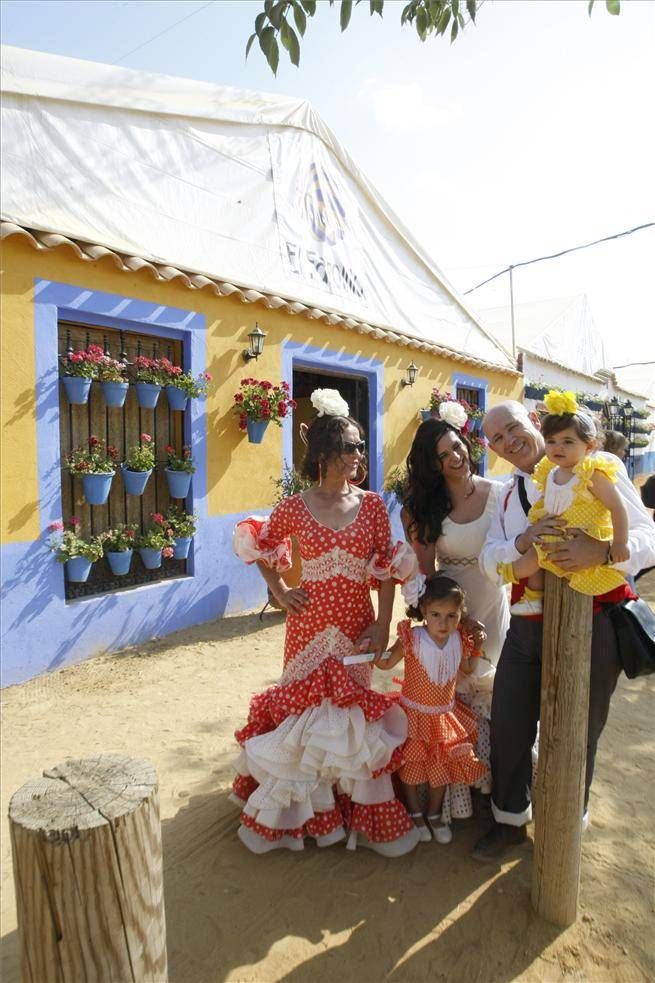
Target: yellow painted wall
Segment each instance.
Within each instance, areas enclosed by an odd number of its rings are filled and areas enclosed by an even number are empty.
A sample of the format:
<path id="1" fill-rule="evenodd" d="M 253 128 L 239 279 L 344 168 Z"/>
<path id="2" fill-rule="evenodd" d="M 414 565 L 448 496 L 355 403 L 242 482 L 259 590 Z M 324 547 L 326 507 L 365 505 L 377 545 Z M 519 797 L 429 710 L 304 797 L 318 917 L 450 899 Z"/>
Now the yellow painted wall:
<path id="1" fill-rule="evenodd" d="M 109 257 L 94 263 L 80 261 L 67 246 L 51 252 L 38 252 L 23 239 L 13 237 L 5 242 L 2 260 L 3 275 L 1 372 L 2 402 L 2 443 L 1 447 L 2 543 L 36 539 L 39 535 L 37 474 L 33 305 L 33 283 L 38 277 L 196 311 L 205 316 L 207 329 L 207 367 L 214 377 L 215 391 L 207 398 L 208 446 L 208 511 L 211 516 L 269 507 L 273 490 L 271 478 L 279 475 L 281 460 L 281 430 L 271 425 L 261 445 L 251 445 L 239 430 L 232 410 L 234 393 L 245 374 L 279 382 L 282 344 L 292 338 L 315 347 L 380 359 L 384 364 L 385 445 L 385 473 L 404 460 L 417 425 L 419 408 L 427 404 L 432 387 L 449 388 L 453 371 L 489 379 L 489 406 L 505 398 L 518 398 L 523 384 L 520 377 L 478 371 L 466 365 L 362 336 L 355 332 L 232 299 L 218 297 L 209 290 L 193 291 L 178 283 L 162 283 L 145 271 L 133 274 L 117 270 Z M 244 364 L 241 354 L 256 320 L 267 333 L 265 349 L 257 363 Z M 414 388 L 403 388 L 400 384 L 412 356 L 421 369 Z M 492 464 L 492 472 L 506 469 Z"/>

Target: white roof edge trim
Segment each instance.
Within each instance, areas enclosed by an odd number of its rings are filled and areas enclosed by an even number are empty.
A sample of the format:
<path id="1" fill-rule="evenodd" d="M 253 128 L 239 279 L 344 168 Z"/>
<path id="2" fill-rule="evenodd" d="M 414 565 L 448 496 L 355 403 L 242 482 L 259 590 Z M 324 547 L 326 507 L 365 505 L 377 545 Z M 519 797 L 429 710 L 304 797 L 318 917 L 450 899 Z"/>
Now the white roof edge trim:
<path id="1" fill-rule="evenodd" d="M 7 70 L 8 59 L 3 59 L 3 90 L 19 95 L 32 96 L 59 101 L 121 107 L 129 110 L 189 117 L 214 119 L 242 124 L 294 127 L 314 134 L 342 164 L 370 201 L 372 207 L 379 212 L 431 275 L 437 278 L 443 288 L 483 335 L 513 364 L 514 358 L 495 336 L 484 327 L 478 316 L 457 292 L 452 284 L 358 167 L 332 131 L 306 100 L 251 90 L 243 90 L 160 73 L 147 73 L 160 98 L 144 96 L 142 86 L 131 88 L 129 100 L 125 95 L 124 80 L 131 75 L 136 82 L 144 73 L 137 70 L 5 45 L 1 45 L 0 49 L 30 60 L 35 65 L 56 59 L 72 63 L 79 74 L 105 69 L 110 76 L 106 82 L 76 86 L 74 98 L 68 84 L 53 80 L 48 81 L 52 91 L 48 94 L 39 78 L 24 74 L 20 76 Z M 230 111 L 217 100 L 217 91 L 233 93 L 234 104 L 243 108 Z M 191 89 L 194 97 L 194 112 L 184 99 Z M 260 107 L 263 100 L 267 103 L 265 111 L 254 111 L 252 105 L 257 103 Z M 112 89 L 111 77 L 122 80 L 122 84 Z M 138 90 L 142 103 L 135 96 Z"/>
<path id="2" fill-rule="evenodd" d="M 188 289 L 202 289 L 210 286 L 218 296 L 237 296 L 242 303 L 260 303 L 269 309 L 283 309 L 290 314 L 301 314 L 311 320 L 324 320 L 331 326 L 338 326 L 406 347 L 445 357 L 478 368 L 516 377 L 521 376 L 517 369 L 475 358 L 406 334 L 399 334 L 389 329 L 365 323 L 335 312 L 308 306 L 296 300 L 262 292 L 243 285 L 238 285 L 135 256 L 120 253 L 101 245 L 73 239 L 61 234 L 26 228 L 3 218 L 0 222 L 0 241 L 17 235 L 25 238 L 34 249 L 49 251 L 64 246 L 71 248 L 77 257 L 83 261 L 92 262 L 109 256 L 119 270 L 133 273 L 146 268 L 158 280 L 169 281 L 179 278 Z"/>

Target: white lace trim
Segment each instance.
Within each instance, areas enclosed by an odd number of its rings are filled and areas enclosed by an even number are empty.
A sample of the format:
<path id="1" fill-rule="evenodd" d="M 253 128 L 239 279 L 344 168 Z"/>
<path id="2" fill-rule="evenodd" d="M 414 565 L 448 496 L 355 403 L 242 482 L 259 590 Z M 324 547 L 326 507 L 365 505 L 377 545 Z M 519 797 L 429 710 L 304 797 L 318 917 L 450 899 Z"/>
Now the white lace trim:
<path id="1" fill-rule="evenodd" d="M 454 701 L 447 705 L 439 706 L 433 706 L 427 705 L 411 700 L 403 695 L 400 699 L 400 703 L 405 706 L 426 714 L 436 715 L 452 711 L 455 705 Z"/>
<path id="2" fill-rule="evenodd" d="M 461 638 L 458 631 L 452 634 L 443 649 L 439 648 L 423 627 L 413 628 L 414 645 L 415 653 L 430 679 L 433 683 L 442 685 L 451 681 L 457 674 L 462 656 Z"/>
<path id="3" fill-rule="evenodd" d="M 352 642 L 336 625 L 331 625 L 318 634 L 314 636 L 307 646 L 294 657 L 285 668 L 280 681 L 280 685 L 285 685 L 291 682 L 304 679 L 309 675 L 327 658 L 331 656 L 340 661 L 346 656 L 354 654 L 354 647 Z"/>
<path id="4" fill-rule="evenodd" d="M 350 580 L 362 583 L 366 580 L 366 573 L 367 561 L 335 545 L 334 548 L 318 557 L 309 559 L 303 560 L 302 577 L 303 581 L 324 582 L 340 575 Z"/>

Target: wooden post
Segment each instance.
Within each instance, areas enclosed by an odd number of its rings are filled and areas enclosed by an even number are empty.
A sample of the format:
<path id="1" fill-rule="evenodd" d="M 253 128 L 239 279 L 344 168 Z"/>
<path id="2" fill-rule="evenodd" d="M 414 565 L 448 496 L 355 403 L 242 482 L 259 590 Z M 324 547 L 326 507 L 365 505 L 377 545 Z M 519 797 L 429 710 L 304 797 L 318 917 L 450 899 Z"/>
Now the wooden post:
<path id="1" fill-rule="evenodd" d="M 23 983 L 126 983 L 147 981 L 165 983 L 167 976 L 161 837 L 156 773 L 149 762 L 116 755 L 103 755 L 93 759 L 69 760 L 45 771 L 42 779 L 30 780 L 13 795 L 9 806 Z"/>
<path id="2" fill-rule="evenodd" d="M 532 898 L 535 910 L 543 917 L 561 926 L 568 926 L 576 920 L 578 901 L 587 735 L 591 654 L 592 598 L 570 589 L 566 581 L 547 572 L 544 611 L 539 752 L 534 800 L 535 832 Z"/>

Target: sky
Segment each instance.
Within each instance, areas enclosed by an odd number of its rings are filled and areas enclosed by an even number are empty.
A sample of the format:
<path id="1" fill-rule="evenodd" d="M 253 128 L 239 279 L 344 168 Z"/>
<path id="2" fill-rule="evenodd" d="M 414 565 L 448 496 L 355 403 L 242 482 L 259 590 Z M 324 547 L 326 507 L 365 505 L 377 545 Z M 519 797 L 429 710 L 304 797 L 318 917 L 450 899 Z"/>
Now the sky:
<path id="1" fill-rule="evenodd" d="M 70 0 L 1 0 L 1 39 L 7 44 L 243 88 L 301 96 L 311 102 L 359 166 L 452 283 L 462 292 L 508 266 L 655 221 L 655 128 L 653 124 L 655 1 L 622 0 L 620 17 L 609 16 L 600 0 L 589 17 L 587 0 L 486 0 L 476 19 L 452 46 L 446 38 L 431 38 L 422 45 L 413 29 L 400 26 L 401 0 L 386 0 L 383 18 L 370 16 L 367 1 L 355 7 L 348 30 L 340 34 L 337 9 L 322 1 L 302 43 L 300 68 L 293 67 L 283 53 L 276 78 L 255 44 L 246 62 L 244 48 L 264 0 Z M 609 365 L 655 360 L 655 227 L 571 255 L 514 272 L 515 303 L 587 293 L 596 327 L 602 332 Z M 475 310 L 509 303 L 508 275 L 466 297 Z"/>

